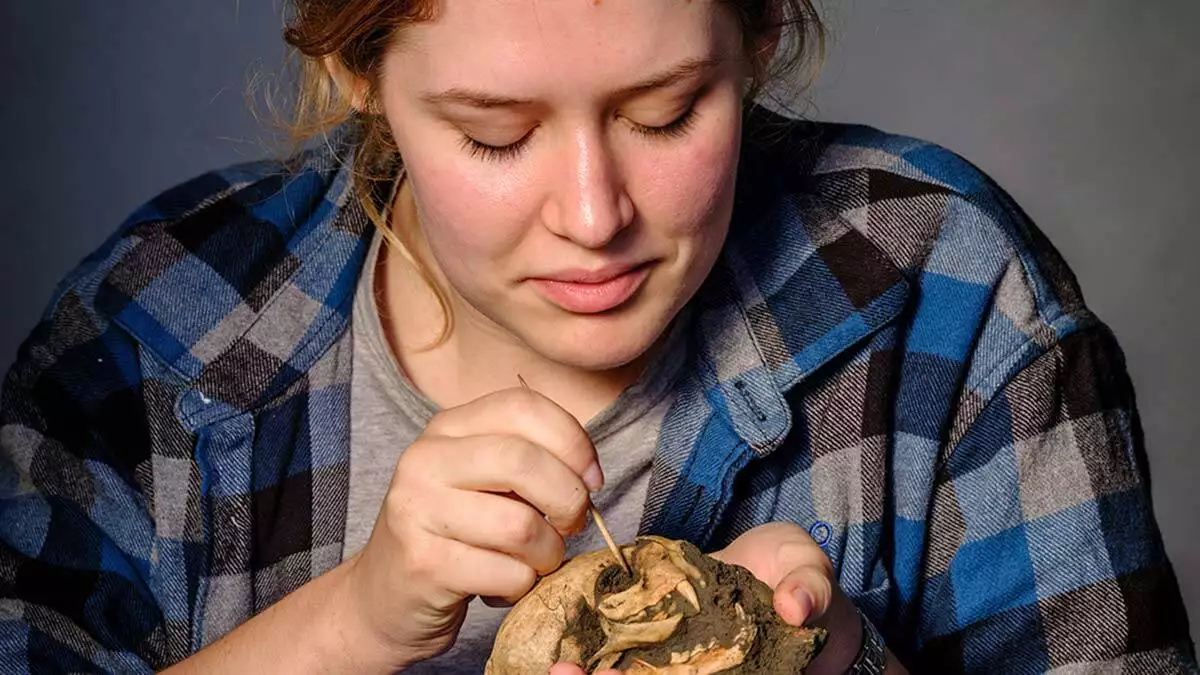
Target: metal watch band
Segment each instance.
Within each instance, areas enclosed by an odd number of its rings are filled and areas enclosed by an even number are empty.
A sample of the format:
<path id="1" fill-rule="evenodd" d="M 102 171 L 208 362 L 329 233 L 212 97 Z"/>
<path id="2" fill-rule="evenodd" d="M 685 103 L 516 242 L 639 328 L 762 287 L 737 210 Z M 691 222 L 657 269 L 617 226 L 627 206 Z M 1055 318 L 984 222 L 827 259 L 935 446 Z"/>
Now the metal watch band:
<path id="1" fill-rule="evenodd" d="M 859 612 L 862 628 L 862 643 L 857 658 L 847 671 L 851 675 L 883 675 L 886 667 L 886 652 L 883 640 L 878 631 L 860 610 Z"/>

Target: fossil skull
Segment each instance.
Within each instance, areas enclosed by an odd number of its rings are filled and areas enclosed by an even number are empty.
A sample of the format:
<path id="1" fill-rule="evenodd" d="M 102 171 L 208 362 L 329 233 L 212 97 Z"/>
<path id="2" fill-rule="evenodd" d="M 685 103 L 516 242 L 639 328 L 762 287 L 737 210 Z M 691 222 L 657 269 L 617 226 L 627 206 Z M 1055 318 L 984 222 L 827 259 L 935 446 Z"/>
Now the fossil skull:
<path id="1" fill-rule="evenodd" d="M 643 537 L 622 549 L 633 570 L 632 578 L 624 572 L 607 549 L 576 557 L 542 581 L 514 607 L 501 626 L 486 671 L 487 675 L 545 674 L 554 662 L 569 661 L 582 665 L 589 672 L 614 666 L 634 675 L 706 675 L 714 673 L 758 672 L 747 660 L 767 642 L 787 642 L 782 652 L 788 655 L 778 672 L 799 672 L 825 641 L 824 631 L 787 627 L 773 612 L 770 589 L 753 579 L 747 572 L 718 574 L 726 565 L 704 555 L 687 543 L 656 537 Z M 726 580 L 725 588 L 718 584 L 718 575 Z M 738 582 L 729 588 L 729 578 Z"/>

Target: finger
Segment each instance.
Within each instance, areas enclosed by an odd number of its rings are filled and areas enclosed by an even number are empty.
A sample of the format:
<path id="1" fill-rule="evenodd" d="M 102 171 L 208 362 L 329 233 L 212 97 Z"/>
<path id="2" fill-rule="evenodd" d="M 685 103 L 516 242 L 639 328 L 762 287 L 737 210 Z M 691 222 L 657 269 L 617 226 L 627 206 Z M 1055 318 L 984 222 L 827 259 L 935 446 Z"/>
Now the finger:
<path id="1" fill-rule="evenodd" d="M 497 492 L 511 492 L 530 504 L 547 518 L 552 526 L 562 535 L 578 533 L 585 527 L 590 496 L 581 479 L 557 457 L 546 449 L 517 435 L 489 435 L 463 439 L 431 439 L 430 453 L 436 457 L 426 468 L 430 478 L 436 482 L 463 490 Z"/>
<path id="2" fill-rule="evenodd" d="M 439 492 L 435 498 L 436 507 L 425 511 L 423 517 L 425 529 L 435 535 L 450 538 L 478 548 L 483 548 L 511 555 L 530 567 L 539 574 L 548 574 L 558 568 L 565 553 L 565 543 L 559 534 L 534 507 L 500 495 L 447 488 Z"/>
<path id="3" fill-rule="evenodd" d="M 804 565 L 794 569 L 776 586 L 774 594 L 774 605 L 777 612 L 784 621 L 791 625 L 798 626 L 809 624 L 820 623 L 833 601 L 834 589 L 833 583 L 827 569 L 822 565 Z"/>
<path id="4" fill-rule="evenodd" d="M 500 598 L 513 604 L 526 594 L 536 582 L 537 576 L 532 568 L 509 555 L 476 547 L 451 539 L 445 539 L 441 548 L 442 559 L 437 563 L 439 567 L 435 577 L 441 585 L 457 595 L 468 597 L 473 595 Z"/>
<path id="5" fill-rule="evenodd" d="M 804 529 L 791 523 L 776 522 L 758 526 L 740 536 L 724 549 L 713 553 L 713 557 L 723 561 L 739 564 L 745 567 L 757 578 L 774 588 L 794 569 L 805 566 L 817 566 L 826 568 L 832 577 L 832 566 L 826 554 Z"/>
<path id="6" fill-rule="evenodd" d="M 480 596 L 480 600 L 489 607 L 496 608 L 510 608 L 517 603 L 515 603 L 505 598 L 492 596 Z"/>
<path id="7" fill-rule="evenodd" d="M 493 393 L 464 405 L 439 413 L 427 426 L 427 433 L 451 437 L 463 437 L 481 435 L 513 435 L 522 437 L 550 451 L 586 482 L 590 490 L 597 491 L 603 486 L 603 476 L 595 449 L 585 430 L 576 419 L 550 399 L 530 389 L 515 388 Z"/>

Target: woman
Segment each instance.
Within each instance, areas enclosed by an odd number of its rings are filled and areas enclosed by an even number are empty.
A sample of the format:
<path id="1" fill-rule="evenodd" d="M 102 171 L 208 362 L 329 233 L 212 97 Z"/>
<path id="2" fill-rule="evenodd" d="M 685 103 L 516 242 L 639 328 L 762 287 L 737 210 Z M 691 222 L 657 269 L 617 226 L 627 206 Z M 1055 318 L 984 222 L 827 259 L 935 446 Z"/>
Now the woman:
<path id="1" fill-rule="evenodd" d="M 2 412 L 3 670 L 478 672 L 505 606 L 570 555 L 602 545 L 584 518 L 593 500 L 623 541 L 642 531 L 688 539 L 770 583 L 785 621 L 827 625 L 832 640 L 809 672 L 1187 671 L 1196 667 L 1179 594 L 1153 517 L 1132 391 L 1114 338 L 1084 305 L 1069 270 L 1003 193 L 962 159 L 928 144 L 863 128 L 783 120 L 750 102 L 761 86 L 817 49 L 820 28 L 807 2 L 643 0 L 444 2 L 297 0 L 287 38 L 307 59 L 300 119 L 321 141 L 289 163 L 246 165 L 202 177 L 152 200 L 64 282 L 5 383 Z"/>

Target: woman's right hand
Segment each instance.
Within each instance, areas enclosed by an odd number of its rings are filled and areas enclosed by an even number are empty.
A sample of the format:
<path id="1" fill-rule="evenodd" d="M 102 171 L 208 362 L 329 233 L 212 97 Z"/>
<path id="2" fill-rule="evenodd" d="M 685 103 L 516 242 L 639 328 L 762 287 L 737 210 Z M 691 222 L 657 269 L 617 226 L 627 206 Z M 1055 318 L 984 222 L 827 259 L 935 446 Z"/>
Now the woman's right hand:
<path id="1" fill-rule="evenodd" d="M 539 576 L 550 573 L 561 564 L 565 550 L 564 537 L 585 528 L 591 490 L 599 490 L 603 479 L 594 447 L 578 421 L 551 400 L 529 389 L 511 389 L 498 392 L 435 415 L 419 438 L 402 453 L 371 536 L 362 551 L 347 562 L 344 597 L 349 604 L 349 615 L 361 620 L 358 627 L 385 658 L 399 667 L 443 653 L 453 644 L 472 596 L 480 596 L 490 603 L 513 603 L 531 588 Z"/>

